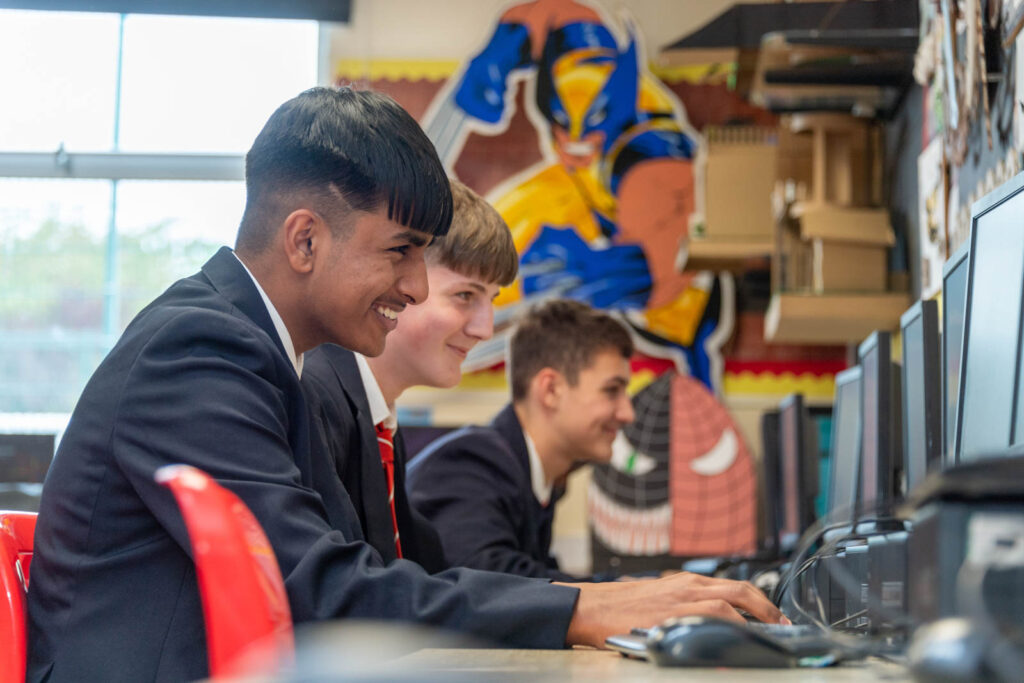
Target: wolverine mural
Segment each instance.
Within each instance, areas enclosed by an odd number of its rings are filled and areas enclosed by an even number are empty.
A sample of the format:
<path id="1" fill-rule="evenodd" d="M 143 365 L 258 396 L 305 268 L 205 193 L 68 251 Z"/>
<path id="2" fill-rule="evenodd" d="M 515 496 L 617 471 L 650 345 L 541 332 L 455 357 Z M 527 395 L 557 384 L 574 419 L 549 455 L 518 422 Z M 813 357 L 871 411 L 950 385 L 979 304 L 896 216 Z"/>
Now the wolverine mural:
<path id="1" fill-rule="evenodd" d="M 672 417 L 655 431 L 666 447 L 643 450 L 636 430 L 626 431 L 611 467 L 598 469 L 590 501 L 596 535 L 614 552 L 640 555 L 734 553 L 752 549 L 756 525 L 752 460 L 730 417 L 714 396 L 723 375 L 720 347 L 732 332 L 734 297 L 729 274 L 684 272 L 690 222 L 699 219 L 702 142 L 687 122 L 679 100 L 647 69 L 637 28 L 627 21 L 622 27 L 603 17 L 598 7 L 569 0 L 538 0 L 505 10 L 481 51 L 470 59 L 428 110 L 425 128 L 451 169 L 470 131 L 501 136 L 513 113 L 517 88 L 526 87 L 526 111 L 539 136 L 544 160 L 499 184 L 488 196 L 511 228 L 520 257 L 520 278 L 497 299 L 497 326 L 514 319 L 521 307 L 549 297 L 569 297 L 618 312 L 633 328 L 643 353 L 672 360 L 679 374 L 670 372 L 648 391 L 637 396 L 638 425 L 664 412 Z M 479 368 L 501 360 L 505 342 L 498 334 L 491 343 L 478 345 L 471 363 Z M 700 467 L 700 458 L 728 451 L 715 467 Z M 721 535 L 717 510 L 730 514 L 729 534 Z M 698 516 L 687 505 L 696 499 L 709 503 Z M 646 469 L 635 470 L 638 457 Z"/>

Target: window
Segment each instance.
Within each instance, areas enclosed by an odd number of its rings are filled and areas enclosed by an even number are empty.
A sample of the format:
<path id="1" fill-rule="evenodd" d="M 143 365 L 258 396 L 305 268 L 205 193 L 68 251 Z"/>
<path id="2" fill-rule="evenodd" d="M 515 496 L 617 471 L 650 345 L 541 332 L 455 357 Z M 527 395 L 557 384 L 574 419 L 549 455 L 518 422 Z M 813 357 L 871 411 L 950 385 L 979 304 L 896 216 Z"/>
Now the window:
<path id="1" fill-rule="evenodd" d="M 269 116 L 281 103 L 317 83 L 318 37 L 315 23 L 197 17 L 130 15 L 125 20 L 125 33 L 120 148 L 126 151 L 229 152 L 244 154 Z"/>
<path id="2" fill-rule="evenodd" d="M 62 142 L 69 148 L 84 151 L 106 151 L 112 149 L 116 92 L 119 17 L 105 14 L 14 11 L 0 11 L 0 83 L 0 92 L 4 93 L 5 104 L 0 120 L 0 151 L 55 151 Z"/>
<path id="3" fill-rule="evenodd" d="M 0 69 L 0 88 L 7 102 L 0 123 L 0 413 L 69 413 L 90 375 L 134 315 L 173 281 L 196 272 L 221 244 L 232 245 L 243 207 L 242 156 L 275 106 L 318 82 L 319 27 L 316 22 L 223 18 L 0 10 L 0 63 L 17 67 Z M 129 175 L 138 180 L 115 180 L 129 161 L 143 171 Z"/>

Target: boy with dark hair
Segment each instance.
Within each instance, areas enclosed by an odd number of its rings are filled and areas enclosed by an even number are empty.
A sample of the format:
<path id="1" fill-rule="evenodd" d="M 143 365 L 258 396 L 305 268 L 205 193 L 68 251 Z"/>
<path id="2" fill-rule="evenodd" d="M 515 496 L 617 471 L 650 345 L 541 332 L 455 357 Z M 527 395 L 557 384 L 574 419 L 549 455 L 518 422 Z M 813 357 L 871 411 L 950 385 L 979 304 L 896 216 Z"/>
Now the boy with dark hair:
<path id="1" fill-rule="evenodd" d="M 354 617 L 411 621 L 463 630 L 509 645 L 550 648 L 575 643 L 600 644 L 607 634 L 681 613 L 715 611 L 736 603 L 766 619 L 779 618 L 775 608 L 722 583 L 709 592 L 699 580 L 659 582 L 660 599 L 647 592 L 592 592 L 462 569 L 430 577 L 414 563 L 398 561 L 387 567 L 360 537 L 358 519 L 332 463 L 317 457 L 300 382 L 303 353 L 326 341 L 371 355 L 380 354 L 401 310 L 427 296 L 423 251 L 432 238 L 446 233 L 452 216 L 449 184 L 432 146 L 413 119 L 388 97 L 346 89 L 314 88 L 283 104 L 271 117 L 247 156 L 247 204 L 235 253 L 224 247 L 194 276 L 179 281 L 137 315 L 84 389 L 46 479 L 37 523 L 28 604 L 28 681 L 193 680 L 207 676 L 205 630 L 189 540 L 171 493 L 153 481 L 157 468 L 174 462 L 197 466 L 240 497 L 263 527 L 281 569 L 295 622 Z"/>
<path id="2" fill-rule="evenodd" d="M 348 615 L 412 617 L 408 595 L 424 590 L 399 571 L 379 579 L 370 573 L 378 563 L 364 543 L 354 543 L 342 489 L 311 456 L 308 414 L 299 383 L 304 351 L 329 340 L 372 355 L 381 352 L 396 311 L 427 296 L 421 253 L 432 237 L 447 232 L 452 210 L 448 182 L 432 147 L 414 120 L 390 99 L 370 92 L 316 88 L 287 101 L 271 116 L 246 157 L 247 204 L 234 253 L 224 246 L 195 275 L 177 282 L 136 316 L 83 390 L 44 486 L 37 525 L 28 606 L 28 680 L 193 680 L 208 675 L 203 620 L 189 540 L 172 496 L 152 478 L 161 465 L 184 462 L 204 470 L 243 499 L 264 528 L 284 576 L 296 622 Z M 382 609 L 381 592 L 399 609 Z"/>
<path id="3" fill-rule="evenodd" d="M 447 235 L 437 238 L 424 250 L 430 294 L 426 301 L 401 313 L 399 327 L 389 335 L 383 354 L 372 358 L 329 343 L 308 353 L 302 379 L 315 430 L 319 432 L 356 509 L 366 539 L 387 563 L 399 557 L 415 561 L 433 573 L 447 568 L 440 540 L 430 524 L 410 507 L 404 486 L 406 455 L 394 408 L 396 399 L 411 386 L 453 387 L 461 378 L 461 363 L 475 344 L 493 336 L 493 301 L 502 286 L 510 284 L 517 274 L 518 258 L 510 232 L 498 213 L 472 190 L 454 178 L 451 182 L 454 211 L 452 224 Z"/>
<path id="4" fill-rule="evenodd" d="M 627 390 L 633 345 L 627 330 L 611 317 L 577 301 L 553 300 L 534 308 L 519 323 L 509 345 L 509 374 L 513 401 L 486 427 L 467 427 L 430 445 L 413 464 L 408 477 L 410 497 L 415 507 L 435 525 L 449 560 L 457 565 L 560 580 L 574 580 L 560 571 L 550 551 L 554 506 L 563 491 L 565 476 L 579 463 L 609 461 L 613 442 L 621 429 L 634 418 Z"/>

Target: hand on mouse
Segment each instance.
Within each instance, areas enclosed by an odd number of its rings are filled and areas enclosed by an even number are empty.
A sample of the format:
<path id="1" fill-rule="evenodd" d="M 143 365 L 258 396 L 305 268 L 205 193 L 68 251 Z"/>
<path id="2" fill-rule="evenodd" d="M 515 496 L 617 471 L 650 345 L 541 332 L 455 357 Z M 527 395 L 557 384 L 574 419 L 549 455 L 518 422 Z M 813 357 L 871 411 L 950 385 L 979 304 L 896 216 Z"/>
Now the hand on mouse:
<path id="1" fill-rule="evenodd" d="M 649 581 L 620 583 L 572 584 L 581 591 L 567 634 L 567 645 L 581 644 L 602 647 L 607 636 L 629 632 L 631 628 L 652 626 L 672 617 L 691 615 L 705 615 L 744 623 L 745 619 L 736 609 L 742 609 L 761 621 L 775 623 L 789 623 L 783 614 L 754 586 L 746 582 L 708 577 L 687 572 Z"/>

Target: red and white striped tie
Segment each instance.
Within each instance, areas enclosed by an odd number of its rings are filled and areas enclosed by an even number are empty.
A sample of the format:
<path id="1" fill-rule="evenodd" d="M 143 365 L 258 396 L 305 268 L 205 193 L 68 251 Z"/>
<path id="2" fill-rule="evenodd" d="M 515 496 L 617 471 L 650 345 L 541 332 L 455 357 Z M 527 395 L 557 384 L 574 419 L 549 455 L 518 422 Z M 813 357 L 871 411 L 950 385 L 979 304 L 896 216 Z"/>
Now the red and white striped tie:
<path id="1" fill-rule="evenodd" d="M 391 430 L 381 422 L 376 425 L 377 439 L 387 485 L 388 499 L 393 526 L 395 547 L 398 559 L 403 557 L 401 547 L 394 501 L 394 455 L 393 436 Z"/>

